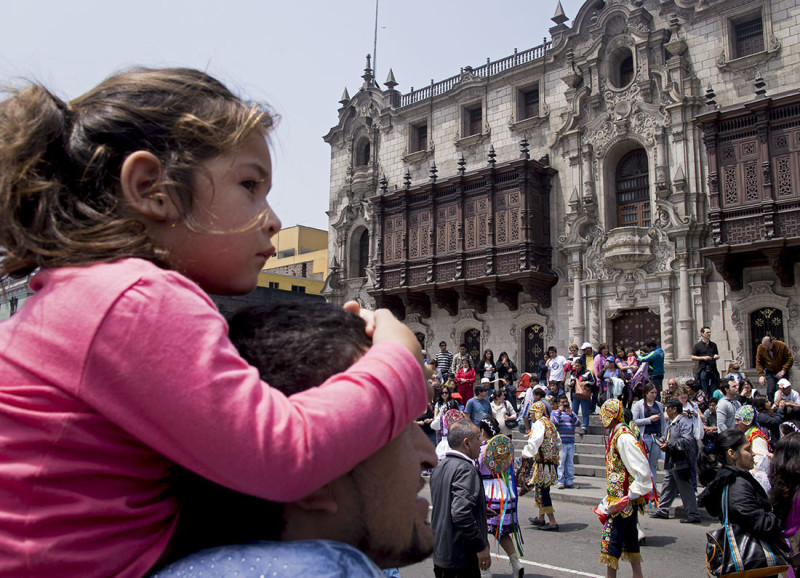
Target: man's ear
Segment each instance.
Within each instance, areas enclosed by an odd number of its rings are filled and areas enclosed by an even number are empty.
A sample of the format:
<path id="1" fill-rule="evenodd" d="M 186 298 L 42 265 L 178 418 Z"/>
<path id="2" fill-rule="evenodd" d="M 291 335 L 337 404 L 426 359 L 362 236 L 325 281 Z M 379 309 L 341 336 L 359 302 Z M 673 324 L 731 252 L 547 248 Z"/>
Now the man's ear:
<path id="1" fill-rule="evenodd" d="M 140 150 L 128 155 L 123 162 L 120 174 L 120 182 L 123 195 L 128 205 L 136 212 L 157 222 L 163 222 L 176 221 L 180 216 L 177 208 L 170 196 L 159 189 L 158 185 L 162 178 L 162 165 L 156 156 L 149 152 Z"/>
<path id="2" fill-rule="evenodd" d="M 292 503 L 297 508 L 308 511 L 323 512 L 329 514 L 336 514 L 339 509 L 339 505 L 330 484 L 328 484 L 313 492 L 309 495 Z"/>

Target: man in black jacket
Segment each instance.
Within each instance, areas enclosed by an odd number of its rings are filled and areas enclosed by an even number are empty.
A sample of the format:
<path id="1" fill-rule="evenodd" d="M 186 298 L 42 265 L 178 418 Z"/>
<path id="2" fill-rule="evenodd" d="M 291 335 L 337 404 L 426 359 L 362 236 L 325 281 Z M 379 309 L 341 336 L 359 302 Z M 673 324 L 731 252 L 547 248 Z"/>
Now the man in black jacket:
<path id="1" fill-rule="evenodd" d="M 684 416 L 682 403 L 677 399 L 671 399 L 665 405 L 667 416 L 669 422 L 666 437 L 659 443 L 661 450 L 665 452 L 665 459 L 664 463 L 665 475 L 661 492 L 658 510 L 649 516 L 653 518 L 668 519 L 670 507 L 677 493 L 679 493 L 688 517 L 683 519 L 680 523 L 700 523 L 700 515 L 691 480 L 690 460 L 694 459 L 696 442 L 693 436 L 693 426 L 691 418 Z"/>
<path id="2" fill-rule="evenodd" d="M 430 482 L 433 509 L 431 523 L 435 538 L 435 546 L 433 554 L 434 573 L 437 578 L 480 578 L 480 570 L 488 570 L 491 564 L 486 517 L 486 502 L 481 477 L 473 461 L 479 457 L 481 445 L 478 428 L 468 420 L 461 420 L 452 425 L 447 437 L 451 449 L 434 470 Z"/>

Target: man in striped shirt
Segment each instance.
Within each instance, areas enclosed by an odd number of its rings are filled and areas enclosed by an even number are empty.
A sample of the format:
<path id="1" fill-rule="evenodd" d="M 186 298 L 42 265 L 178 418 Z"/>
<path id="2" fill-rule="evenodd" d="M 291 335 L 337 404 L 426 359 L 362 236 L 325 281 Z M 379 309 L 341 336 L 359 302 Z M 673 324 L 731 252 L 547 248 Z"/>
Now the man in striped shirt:
<path id="1" fill-rule="evenodd" d="M 449 373 L 453 360 L 453 354 L 447 350 L 447 344 L 444 340 L 439 343 L 440 351 L 435 358 L 437 371 L 440 377 L 445 382 Z"/>
<path id="2" fill-rule="evenodd" d="M 575 430 L 579 423 L 578 418 L 572 410 L 566 395 L 562 393 L 558 398 L 558 409 L 552 412 L 550 419 L 555 426 L 561 440 L 560 461 L 557 469 L 558 475 L 558 482 L 557 489 L 570 489 L 580 487 L 574 481 Z"/>

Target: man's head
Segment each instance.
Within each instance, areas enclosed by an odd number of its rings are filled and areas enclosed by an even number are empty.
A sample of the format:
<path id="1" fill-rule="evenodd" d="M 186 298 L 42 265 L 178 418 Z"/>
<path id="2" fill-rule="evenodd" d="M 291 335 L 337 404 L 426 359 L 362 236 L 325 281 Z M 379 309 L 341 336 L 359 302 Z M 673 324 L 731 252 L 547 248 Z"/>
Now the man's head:
<path id="1" fill-rule="evenodd" d="M 787 378 L 783 378 L 777 381 L 777 385 L 783 395 L 789 395 L 792 390 L 792 385 Z"/>
<path id="2" fill-rule="evenodd" d="M 535 401 L 539 401 L 545 396 L 545 392 L 544 388 L 540 387 L 534 387 L 532 393 L 533 398 Z"/>
<path id="3" fill-rule="evenodd" d="M 480 429 L 469 420 L 465 419 L 457 422 L 452 425 L 447 436 L 448 443 L 451 449 L 458 451 L 466 455 L 472 459 L 477 459 L 480 454 L 481 445 L 480 436 Z"/>
<path id="4" fill-rule="evenodd" d="M 746 432 L 755 424 L 757 414 L 754 407 L 750 405 L 744 405 L 736 412 L 735 419 L 735 427 L 741 431 Z"/>
<path id="5" fill-rule="evenodd" d="M 474 396 L 479 399 L 482 399 L 486 397 L 488 393 L 490 380 L 487 378 L 482 378 L 481 383 L 474 385 Z"/>
<path id="6" fill-rule="evenodd" d="M 762 340 L 762 344 L 767 351 L 769 351 L 772 349 L 774 341 L 772 336 L 766 335 L 768 336 L 764 336 Z"/>
<path id="7" fill-rule="evenodd" d="M 439 344 L 441 351 L 446 351 L 447 349 L 447 344 L 445 341 L 441 341 Z"/>
<path id="8" fill-rule="evenodd" d="M 678 383 L 677 379 L 671 377 L 668 381 L 668 389 L 671 393 L 676 391 L 678 387 Z"/>
<path id="9" fill-rule="evenodd" d="M 727 398 L 731 399 L 738 393 L 739 389 L 739 385 L 737 379 L 731 378 L 726 382 L 720 383 L 719 388 Z"/>
<path id="10" fill-rule="evenodd" d="M 559 407 L 562 411 L 564 411 L 568 410 L 570 406 L 569 401 L 566 396 L 565 394 L 560 394 L 557 399 Z"/>
<path id="11" fill-rule="evenodd" d="M 650 339 L 646 344 L 648 348 L 652 351 L 655 350 L 658 346 L 657 341 L 653 339 Z"/>
<path id="12" fill-rule="evenodd" d="M 711 335 L 711 331 L 710 327 L 706 326 L 703 326 L 700 331 L 700 335 L 702 340 L 708 342 L 706 341 L 710 340 Z"/>
<path id="13" fill-rule="evenodd" d="M 547 351 L 549 358 L 553 358 L 557 356 L 557 351 L 556 347 L 552 346 L 550 346 Z"/>
<path id="14" fill-rule="evenodd" d="M 666 402 L 665 409 L 667 416 L 670 420 L 675 418 L 677 415 L 681 414 L 683 410 L 683 406 L 681 402 L 677 399 L 673 398 Z"/>
<path id="15" fill-rule="evenodd" d="M 461 345 L 460 343 L 459 349 L 460 355 L 463 356 L 467 353 L 467 349 L 465 344 L 463 342 Z"/>
<path id="16" fill-rule="evenodd" d="M 585 354 L 590 355 L 593 353 L 593 349 L 591 343 L 587 342 L 584 342 L 581 346 L 580 348 Z"/>
<path id="17" fill-rule="evenodd" d="M 431 443 L 418 426 L 411 423 L 397 437 L 348 472 L 303 499 L 283 505 L 259 501 L 271 508 L 271 515 L 243 516 L 239 505 L 239 516 L 233 524 L 239 524 L 242 518 L 252 517 L 259 534 L 249 539 L 296 540 L 329 539 L 347 543 L 358 548 L 382 567 L 404 566 L 421 560 L 429 555 L 433 547 L 433 534 L 427 522 L 428 501 L 417 496 L 423 485 L 421 470 L 433 467 L 437 460 Z M 365 353 L 371 344 L 362 319 L 340 308 L 318 301 L 300 301 L 250 308 L 237 313 L 230 321 L 230 337 L 242 356 L 259 370 L 261 377 L 272 386 L 289 395 L 320 385 L 330 376 L 346 370 Z M 297 363 L 297 352 L 314 351 L 317 363 Z"/>

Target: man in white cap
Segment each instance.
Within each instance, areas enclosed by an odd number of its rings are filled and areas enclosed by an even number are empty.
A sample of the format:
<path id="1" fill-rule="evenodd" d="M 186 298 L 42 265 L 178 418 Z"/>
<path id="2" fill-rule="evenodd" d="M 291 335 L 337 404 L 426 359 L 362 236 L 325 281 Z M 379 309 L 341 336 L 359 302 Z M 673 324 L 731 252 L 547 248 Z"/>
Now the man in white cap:
<path id="1" fill-rule="evenodd" d="M 777 381 L 778 390 L 775 394 L 774 399 L 774 406 L 778 409 L 783 409 L 786 415 L 800 411 L 800 394 L 792 389 L 792 385 L 787 378 L 783 378 Z"/>

